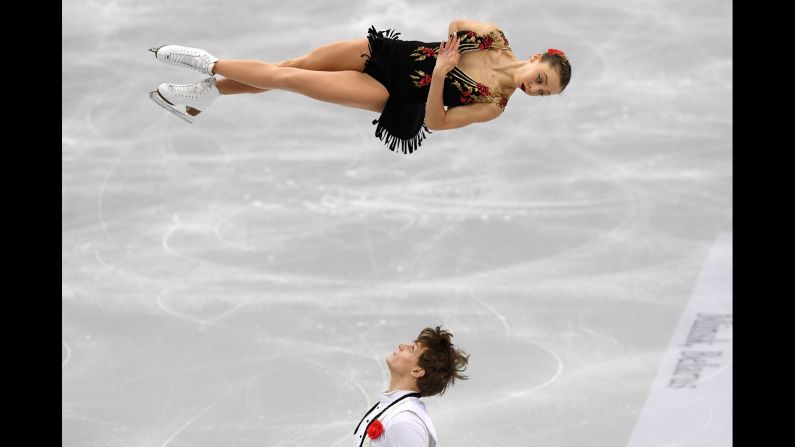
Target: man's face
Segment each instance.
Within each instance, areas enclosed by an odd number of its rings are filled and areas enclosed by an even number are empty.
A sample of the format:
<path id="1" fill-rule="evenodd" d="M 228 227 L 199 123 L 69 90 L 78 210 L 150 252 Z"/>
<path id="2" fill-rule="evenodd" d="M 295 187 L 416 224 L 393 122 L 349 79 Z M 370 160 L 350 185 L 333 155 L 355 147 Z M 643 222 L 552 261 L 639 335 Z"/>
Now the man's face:
<path id="1" fill-rule="evenodd" d="M 412 375 L 416 377 L 422 370 L 419 365 L 419 358 L 426 349 L 416 342 L 412 342 L 407 344 L 400 344 L 394 352 L 386 358 L 386 362 L 391 372 L 400 376 L 405 376 Z"/>

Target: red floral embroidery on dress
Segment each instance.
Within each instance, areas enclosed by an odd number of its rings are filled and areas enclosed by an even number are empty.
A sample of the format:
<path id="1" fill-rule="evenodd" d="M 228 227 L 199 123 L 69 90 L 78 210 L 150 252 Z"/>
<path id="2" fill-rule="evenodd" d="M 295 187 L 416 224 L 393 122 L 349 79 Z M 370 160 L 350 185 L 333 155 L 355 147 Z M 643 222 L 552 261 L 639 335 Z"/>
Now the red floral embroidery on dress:
<path id="1" fill-rule="evenodd" d="M 491 48 L 493 43 L 494 43 L 494 39 L 491 34 L 490 34 L 483 36 L 479 45 L 479 48 L 483 50 L 489 49 Z"/>
<path id="2" fill-rule="evenodd" d="M 477 83 L 473 86 L 464 84 L 457 79 L 451 78 L 451 85 L 455 87 L 460 93 L 459 100 L 461 104 L 469 104 L 473 102 L 483 103 L 487 102 L 491 102 L 502 108 L 506 107 L 508 102 L 507 98 L 503 96 L 501 92 L 492 92 L 489 87 L 481 83 Z"/>
<path id="3" fill-rule="evenodd" d="M 507 39 L 502 30 L 498 29 L 479 36 L 475 31 L 459 31 L 459 36 L 461 39 L 461 44 L 462 48 L 469 49 L 489 50 L 490 49 L 505 49 L 510 50 Z"/>
<path id="4" fill-rule="evenodd" d="M 409 75 L 415 81 L 412 81 L 416 87 L 421 88 L 430 85 L 432 79 L 432 75 L 428 74 L 421 70 L 415 70 L 416 75 Z"/>
<path id="5" fill-rule="evenodd" d="M 473 97 L 471 97 L 471 93 L 469 90 L 465 90 L 461 92 L 461 95 L 460 100 L 462 104 L 466 104 L 470 103 L 474 101 Z"/>
<path id="6" fill-rule="evenodd" d="M 479 96 L 490 96 L 491 92 L 488 86 L 486 86 L 480 83 L 477 83 L 476 86 Z"/>
<path id="7" fill-rule="evenodd" d="M 434 48 L 430 48 L 421 46 L 414 50 L 414 52 L 409 56 L 415 57 L 413 61 L 421 61 L 427 58 L 431 57 L 436 58 L 438 57 L 439 47 Z"/>

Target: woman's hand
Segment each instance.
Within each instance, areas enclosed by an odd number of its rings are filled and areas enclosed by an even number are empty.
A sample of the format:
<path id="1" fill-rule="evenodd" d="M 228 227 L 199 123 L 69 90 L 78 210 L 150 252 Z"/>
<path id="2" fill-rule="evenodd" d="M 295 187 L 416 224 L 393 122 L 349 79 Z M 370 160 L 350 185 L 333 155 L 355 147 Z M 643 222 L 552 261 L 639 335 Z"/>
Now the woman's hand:
<path id="1" fill-rule="evenodd" d="M 442 75 L 445 75 L 455 67 L 460 57 L 458 50 L 459 48 L 459 39 L 455 33 L 448 40 L 447 42 L 441 42 L 439 52 L 434 69 L 434 74 L 438 73 Z"/>

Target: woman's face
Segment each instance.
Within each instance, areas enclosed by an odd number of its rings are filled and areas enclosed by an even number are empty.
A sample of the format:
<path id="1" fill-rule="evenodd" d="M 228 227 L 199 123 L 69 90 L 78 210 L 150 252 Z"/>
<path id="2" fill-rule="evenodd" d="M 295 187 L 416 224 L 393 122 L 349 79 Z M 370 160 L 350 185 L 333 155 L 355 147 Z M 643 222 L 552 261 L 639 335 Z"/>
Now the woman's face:
<path id="1" fill-rule="evenodd" d="M 530 62 L 522 72 L 519 78 L 519 84 L 517 87 L 526 94 L 532 96 L 543 96 L 560 93 L 560 78 L 556 70 L 551 67 L 548 62 L 541 62 L 539 53 L 530 58 Z"/>

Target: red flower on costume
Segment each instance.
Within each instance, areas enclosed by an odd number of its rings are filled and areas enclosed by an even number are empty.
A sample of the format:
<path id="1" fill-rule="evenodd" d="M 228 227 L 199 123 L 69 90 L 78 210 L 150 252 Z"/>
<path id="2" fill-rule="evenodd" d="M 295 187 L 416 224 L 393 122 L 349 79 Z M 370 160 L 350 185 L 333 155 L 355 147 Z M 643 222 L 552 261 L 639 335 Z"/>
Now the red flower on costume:
<path id="1" fill-rule="evenodd" d="M 472 94 L 467 90 L 465 90 L 461 92 L 460 102 L 465 103 L 469 103 L 474 101 L 472 97 L 470 95 Z"/>
<path id="2" fill-rule="evenodd" d="M 384 432 L 384 428 L 380 421 L 377 419 L 372 422 L 372 423 L 367 429 L 367 434 L 371 439 L 375 439 L 381 436 Z"/>
<path id="3" fill-rule="evenodd" d="M 487 49 L 491 48 L 492 45 L 494 40 L 492 36 L 491 35 L 488 35 L 484 36 L 479 46 L 480 49 Z"/>
<path id="4" fill-rule="evenodd" d="M 484 96 L 488 96 L 491 94 L 490 90 L 487 86 L 477 82 L 476 86 L 479 95 Z"/>
<path id="5" fill-rule="evenodd" d="M 438 55 L 439 48 L 430 48 L 421 46 L 416 48 L 410 56 L 414 58 L 413 61 L 422 61 L 428 58 L 432 57 L 436 58 Z"/>
<path id="6" fill-rule="evenodd" d="M 421 88 L 425 87 L 431 84 L 432 78 L 431 74 L 427 74 L 421 70 L 415 70 L 415 74 L 410 76 L 413 80 L 412 82 L 416 87 Z"/>
<path id="7" fill-rule="evenodd" d="M 467 34 L 468 37 L 476 36 L 477 34 L 476 32 L 472 31 L 468 31 Z"/>
<path id="8" fill-rule="evenodd" d="M 499 106 L 503 108 L 503 109 L 507 106 L 508 100 L 509 99 L 502 97 L 499 102 Z"/>

